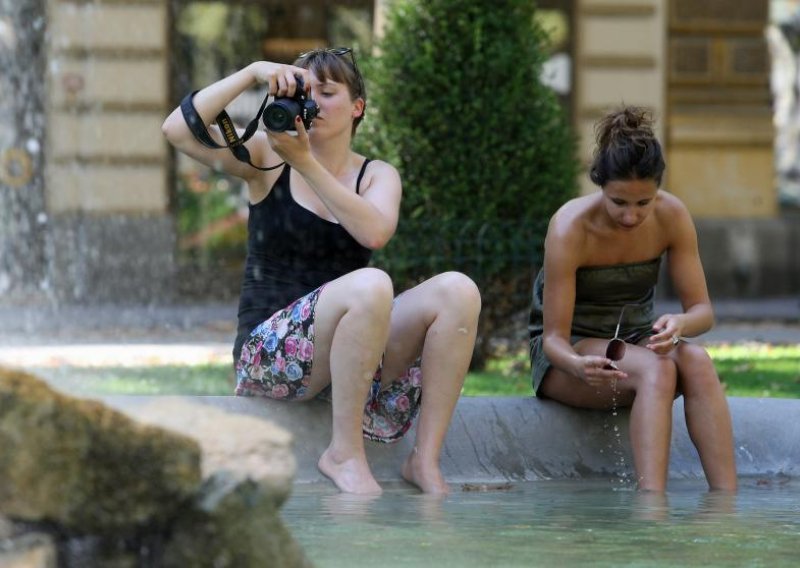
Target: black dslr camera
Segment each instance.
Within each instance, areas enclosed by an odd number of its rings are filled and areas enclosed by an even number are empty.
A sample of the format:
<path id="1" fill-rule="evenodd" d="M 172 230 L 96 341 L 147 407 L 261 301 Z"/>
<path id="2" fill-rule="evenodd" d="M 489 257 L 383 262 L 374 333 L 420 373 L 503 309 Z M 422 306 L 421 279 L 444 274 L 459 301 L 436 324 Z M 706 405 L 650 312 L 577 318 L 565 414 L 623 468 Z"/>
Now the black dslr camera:
<path id="1" fill-rule="evenodd" d="M 296 130 L 295 123 L 295 117 L 300 116 L 306 129 L 310 129 L 313 119 L 319 114 L 319 108 L 315 101 L 308 96 L 304 88 L 302 76 L 296 75 L 297 86 L 293 97 L 276 97 L 265 109 L 263 115 L 263 123 L 268 130 L 278 132 L 289 130 Z"/>

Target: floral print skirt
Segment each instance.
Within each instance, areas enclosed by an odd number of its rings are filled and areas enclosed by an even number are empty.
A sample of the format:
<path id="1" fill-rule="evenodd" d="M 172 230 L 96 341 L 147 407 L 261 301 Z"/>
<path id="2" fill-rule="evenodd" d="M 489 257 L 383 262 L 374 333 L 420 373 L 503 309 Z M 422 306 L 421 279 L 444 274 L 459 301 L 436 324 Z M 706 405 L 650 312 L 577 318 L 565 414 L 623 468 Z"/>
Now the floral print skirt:
<path id="1" fill-rule="evenodd" d="M 254 329 L 242 348 L 241 355 L 236 365 L 237 385 L 235 392 L 236 396 L 261 396 L 283 400 L 292 400 L 303 397 L 307 392 L 313 360 L 314 346 L 314 315 L 317 302 L 322 286 L 277 312 Z M 376 371 L 366 404 L 363 419 L 363 432 L 365 438 L 375 441 L 388 443 L 398 440 L 408 431 L 419 410 L 421 402 L 421 359 L 417 359 L 404 373 L 385 388 L 381 388 L 382 364 Z M 330 385 L 316 397 L 330 400 Z"/>

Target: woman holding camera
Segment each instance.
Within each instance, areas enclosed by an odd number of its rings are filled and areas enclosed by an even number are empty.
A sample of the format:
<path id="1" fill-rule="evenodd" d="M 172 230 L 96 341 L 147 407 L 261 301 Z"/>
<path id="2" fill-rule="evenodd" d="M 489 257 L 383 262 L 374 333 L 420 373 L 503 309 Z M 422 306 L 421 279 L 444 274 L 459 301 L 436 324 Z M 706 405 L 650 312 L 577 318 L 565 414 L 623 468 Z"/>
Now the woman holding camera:
<path id="1" fill-rule="evenodd" d="M 439 466 L 441 448 L 471 359 L 480 308 L 480 294 L 468 277 L 454 272 L 438 275 L 393 298 L 393 285 L 386 273 L 367 266 L 372 250 L 384 247 L 397 229 L 402 184 L 396 169 L 384 161 L 367 159 L 351 150 L 351 141 L 364 115 L 366 100 L 365 86 L 350 49 L 318 49 L 302 55 L 291 65 L 259 61 L 197 92 L 191 102 L 216 143 L 223 143 L 222 133 L 211 121 L 238 95 L 257 84 L 264 84 L 272 96 L 296 98 L 299 77 L 320 109 L 309 130 L 298 115 L 295 133 L 259 131 L 245 143 L 252 163 L 261 166 L 285 162 L 285 166 L 264 172 L 236 159 L 231 152 L 211 150 L 196 140 L 179 107 L 162 125 L 166 137 L 174 147 L 203 163 L 246 180 L 249 193 L 248 250 L 239 308 L 239 328 L 233 354 L 237 377 L 236 394 L 301 402 L 329 395 L 333 408 L 332 440 L 318 461 L 318 468 L 346 493 L 381 493 L 367 463 L 363 437 L 388 443 L 404 435 L 419 412 L 414 449 L 402 465 L 402 477 L 425 492 L 440 493 L 448 491 Z"/>
<path id="2" fill-rule="evenodd" d="M 725 394 L 712 362 L 703 348 L 684 339 L 701 334 L 713 326 L 713 314 L 698 250 L 696 231 L 687 209 L 677 197 L 658 189 L 666 165 L 648 113 L 635 107 L 626 107 L 606 115 L 597 125 L 597 146 L 589 175 L 602 191 L 571 200 L 551 218 L 546 238 L 544 266 L 535 280 L 530 327 L 534 393 L 574 407 L 600 409 L 630 406 L 630 436 L 639 489 L 661 492 L 666 489 L 673 401 L 677 394 L 683 394 L 687 427 L 711 489 L 735 490 L 736 479 L 731 420 Z M 683 306 L 683 312 L 655 316 L 653 299 L 661 260 L 666 253 L 670 278 Z"/>

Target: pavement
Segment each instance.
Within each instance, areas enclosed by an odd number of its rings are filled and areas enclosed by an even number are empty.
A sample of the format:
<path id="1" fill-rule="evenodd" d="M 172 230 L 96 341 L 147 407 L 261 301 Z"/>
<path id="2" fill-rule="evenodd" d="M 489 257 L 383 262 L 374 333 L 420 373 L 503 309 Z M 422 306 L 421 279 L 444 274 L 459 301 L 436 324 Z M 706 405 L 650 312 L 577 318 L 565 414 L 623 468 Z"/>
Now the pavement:
<path id="1" fill-rule="evenodd" d="M 94 306 L 0 307 L 0 365 L 25 366 L 86 366 L 209 363 L 230 361 L 232 344 L 236 334 L 236 304 L 219 303 L 198 305 Z M 717 326 L 697 340 L 703 344 L 734 343 L 800 344 L 800 296 L 769 299 L 725 300 L 715 302 Z M 657 303 L 657 313 L 674 312 L 680 309 L 678 302 L 662 301 Z M 524 330 L 520 330 L 520 344 L 525 345 Z"/>

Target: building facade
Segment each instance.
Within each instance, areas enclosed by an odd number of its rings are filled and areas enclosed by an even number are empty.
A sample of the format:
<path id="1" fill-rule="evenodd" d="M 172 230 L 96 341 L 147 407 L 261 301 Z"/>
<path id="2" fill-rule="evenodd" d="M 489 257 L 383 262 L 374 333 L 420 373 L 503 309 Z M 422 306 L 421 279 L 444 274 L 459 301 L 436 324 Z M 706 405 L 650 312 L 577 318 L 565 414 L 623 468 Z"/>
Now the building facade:
<path id="1" fill-rule="evenodd" d="M 178 269 L 177 185 L 180 165 L 160 134 L 160 123 L 203 71 L 195 71 L 194 80 L 183 73 L 204 37 L 209 43 L 229 42 L 234 56 L 243 49 L 233 24 L 238 16 L 249 33 L 263 34 L 255 49 L 265 58 L 287 60 L 300 51 L 357 34 L 380 35 L 389 0 L 326 1 L 240 0 L 227 3 L 181 0 L 24 0 L 2 4 L 0 35 L 2 133 L 0 137 L 0 295 L 10 302 L 107 302 L 162 303 L 175 300 L 182 276 Z M 568 23 L 569 90 L 563 96 L 579 139 L 579 159 L 588 163 L 593 140 L 592 124 L 608 109 L 625 102 L 653 108 L 669 162 L 663 187 L 683 199 L 697 221 L 703 258 L 712 292 L 717 297 L 796 294 L 800 287 L 800 225 L 796 216 L 779 207 L 775 177 L 769 55 L 765 36 L 770 4 L 768 0 L 541 0 L 539 7 L 562 12 Z M 209 78 L 225 72 L 232 63 L 218 54 L 204 69 Z M 208 13 L 228 9 L 222 31 L 209 32 Z M 231 6 L 265 13 L 264 25 L 246 13 L 235 15 Z M 191 20 L 197 33 L 187 46 L 184 26 Z M 595 191 L 584 175 L 580 181 L 584 192 Z"/>

